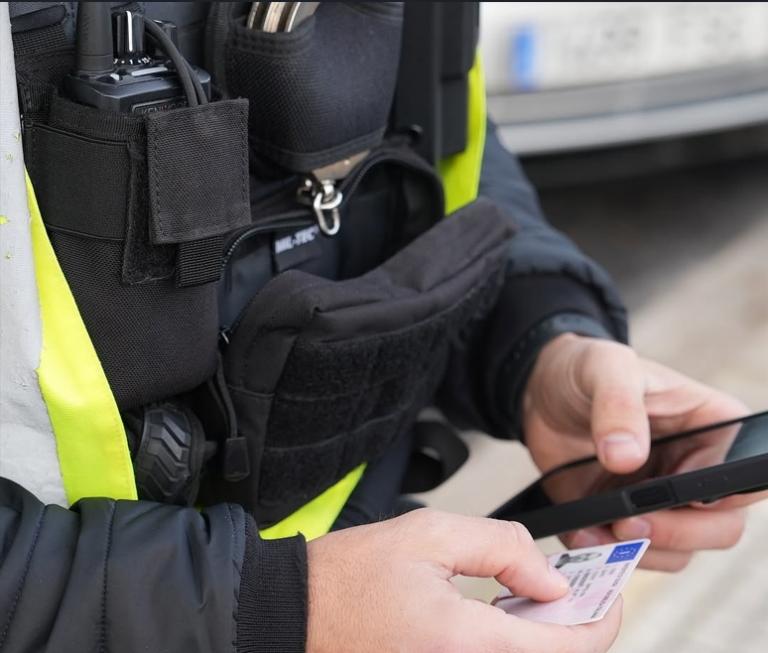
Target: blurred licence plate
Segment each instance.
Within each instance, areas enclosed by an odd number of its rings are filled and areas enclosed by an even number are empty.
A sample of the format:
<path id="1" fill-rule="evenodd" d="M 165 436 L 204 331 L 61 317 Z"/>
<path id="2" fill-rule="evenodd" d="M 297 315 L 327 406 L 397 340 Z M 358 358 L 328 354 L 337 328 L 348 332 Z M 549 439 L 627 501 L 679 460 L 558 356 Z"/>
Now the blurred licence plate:
<path id="1" fill-rule="evenodd" d="M 511 28 L 509 48 L 509 82 L 518 90 L 532 90 L 566 86 L 599 84 L 710 68 L 768 57 L 768 2 L 726 3 L 691 3 L 529 3 L 530 10 L 524 20 L 517 19 Z M 551 5 L 559 5 L 555 13 Z"/>

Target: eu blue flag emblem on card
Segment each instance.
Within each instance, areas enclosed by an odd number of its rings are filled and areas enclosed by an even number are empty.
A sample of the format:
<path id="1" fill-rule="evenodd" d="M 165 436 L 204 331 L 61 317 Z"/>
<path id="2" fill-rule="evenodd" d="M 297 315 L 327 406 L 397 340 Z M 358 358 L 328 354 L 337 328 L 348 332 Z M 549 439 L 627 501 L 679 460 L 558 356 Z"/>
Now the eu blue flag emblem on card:
<path id="1" fill-rule="evenodd" d="M 607 560 L 605 564 L 630 561 L 634 559 L 642 547 L 642 541 L 634 543 L 616 546 Z"/>

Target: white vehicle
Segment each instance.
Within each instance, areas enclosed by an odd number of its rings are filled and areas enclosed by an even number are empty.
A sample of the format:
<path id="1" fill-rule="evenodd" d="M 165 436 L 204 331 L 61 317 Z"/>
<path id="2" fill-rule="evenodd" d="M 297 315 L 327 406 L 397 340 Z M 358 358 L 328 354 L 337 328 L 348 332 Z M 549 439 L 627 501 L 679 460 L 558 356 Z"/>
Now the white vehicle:
<path id="1" fill-rule="evenodd" d="M 547 2 L 505 3 L 483 3 L 481 9 L 481 46 L 486 74 L 489 113 L 500 127 L 500 136 L 507 147 L 520 155 L 544 155 L 631 144 L 720 131 L 768 123 L 768 2 Z"/>

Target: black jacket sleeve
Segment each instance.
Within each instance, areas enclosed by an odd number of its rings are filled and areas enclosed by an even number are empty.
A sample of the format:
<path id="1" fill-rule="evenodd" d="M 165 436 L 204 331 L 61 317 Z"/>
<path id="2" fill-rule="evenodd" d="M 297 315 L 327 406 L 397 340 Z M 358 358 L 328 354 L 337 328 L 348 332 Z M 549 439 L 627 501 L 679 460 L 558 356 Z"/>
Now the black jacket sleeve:
<path id="1" fill-rule="evenodd" d="M 306 548 L 302 537 L 268 543 L 259 539 L 253 519 L 235 505 L 219 505 L 203 511 L 145 502 L 86 498 L 70 509 L 44 505 L 15 483 L 0 478 L 0 650 L 9 653 L 26 653 L 34 651 L 135 653 L 141 651 L 162 651 L 166 653 L 304 651 L 306 632 Z"/>
<path id="2" fill-rule="evenodd" d="M 611 280 L 604 270 L 580 251 L 566 236 L 549 225 L 542 214 L 535 190 L 525 176 L 517 159 L 503 147 L 496 134 L 494 125 L 489 121 L 482 165 L 479 194 L 492 200 L 510 215 L 519 229 L 509 248 L 505 282 L 496 305 L 488 318 L 478 325 L 469 341 L 457 346 L 438 397 L 438 405 L 459 427 L 480 429 L 499 437 L 509 437 L 510 429 L 507 407 L 499 405 L 499 397 L 508 396 L 499 386 L 502 369 L 516 345 L 532 328 L 547 318 L 561 313 L 578 314 L 593 320 L 619 341 L 627 341 L 626 312 Z"/>

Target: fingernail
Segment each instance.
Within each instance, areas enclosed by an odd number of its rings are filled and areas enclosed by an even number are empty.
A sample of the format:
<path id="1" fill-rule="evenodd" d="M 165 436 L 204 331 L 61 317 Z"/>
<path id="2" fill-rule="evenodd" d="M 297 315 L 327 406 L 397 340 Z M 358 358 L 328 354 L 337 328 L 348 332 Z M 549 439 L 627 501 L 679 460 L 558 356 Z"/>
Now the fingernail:
<path id="1" fill-rule="evenodd" d="M 609 464 L 642 458 L 643 452 L 634 435 L 627 433 L 618 432 L 607 436 L 601 443 L 602 456 L 605 462 Z"/>
<path id="2" fill-rule="evenodd" d="M 550 574 L 557 585 L 562 589 L 564 589 L 570 586 L 570 582 L 568 578 L 552 565 L 550 563 L 549 570 Z"/>
<path id="3" fill-rule="evenodd" d="M 625 540 L 630 540 L 646 538 L 650 535 L 651 529 L 651 523 L 642 518 L 635 517 L 616 524 L 614 528 L 614 532 L 618 539 Z"/>
<path id="4" fill-rule="evenodd" d="M 587 531 L 578 531 L 572 539 L 571 548 L 584 548 L 597 546 L 601 544 L 600 540 L 594 533 Z"/>

